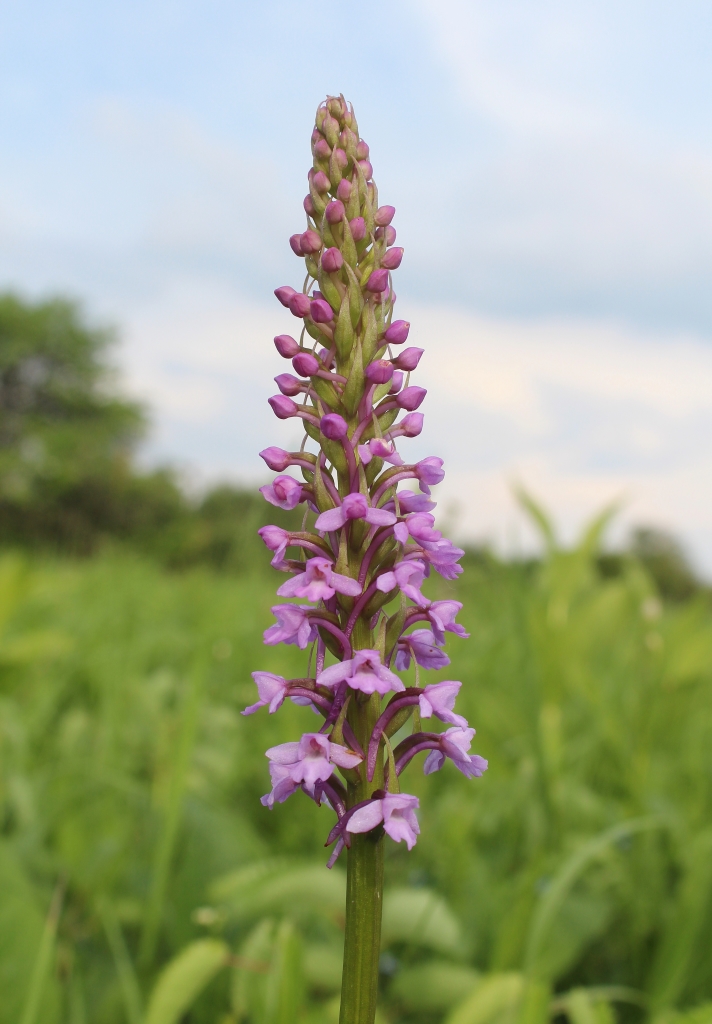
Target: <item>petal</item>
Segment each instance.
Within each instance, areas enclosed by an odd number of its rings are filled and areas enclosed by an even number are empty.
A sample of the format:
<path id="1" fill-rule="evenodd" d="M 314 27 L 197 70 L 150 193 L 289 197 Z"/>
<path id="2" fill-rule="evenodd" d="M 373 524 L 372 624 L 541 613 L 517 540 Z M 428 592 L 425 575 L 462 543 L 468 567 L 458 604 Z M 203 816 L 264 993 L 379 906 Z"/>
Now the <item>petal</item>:
<path id="1" fill-rule="evenodd" d="M 342 768 L 352 768 L 361 763 L 363 759 L 360 755 L 356 754 L 340 744 L 330 743 L 329 756 L 332 762 Z"/>
<path id="2" fill-rule="evenodd" d="M 334 531 L 341 528 L 345 522 L 345 516 L 341 506 L 322 513 L 317 519 L 315 525 L 316 529 L 324 532 Z"/>
<path id="3" fill-rule="evenodd" d="M 361 594 L 362 590 L 362 586 L 357 581 L 347 576 L 332 572 L 331 574 L 330 585 L 335 590 L 342 594 L 349 596 L 357 596 Z"/>
<path id="4" fill-rule="evenodd" d="M 306 579 L 306 573 L 299 573 L 279 587 L 277 591 L 278 596 L 291 597 L 298 596 L 296 591 L 302 587 Z"/>
<path id="5" fill-rule="evenodd" d="M 317 677 L 317 684 L 332 687 L 350 676 L 353 670 L 353 664 L 352 660 L 347 660 L 328 667 Z"/>
<path id="6" fill-rule="evenodd" d="M 266 756 L 272 761 L 280 765 L 289 765 L 295 763 L 299 756 L 299 742 L 292 741 L 269 748 L 266 752 Z"/>
<path id="7" fill-rule="evenodd" d="M 263 700 L 259 700 L 258 702 L 252 705 L 245 708 L 241 713 L 241 715 L 246 716 L 250 715 L 254 713 L 259 709 L 265 706 L 267 702 Z"/>
<path id="8" fill-rule="evenodd" d="M 369 523 L 373 525 L 388 526 L 393 525 L 396 521 L 396 516 L 391 512 L 378 508 L 369 508 L 364 518 Z"/>
<path id="9" fill-rule="evenodd" d="M 373 456 L 372 455 L 368 444 L 358 445 L 358 453 L 361 461 L 365 466 L 370 462 Z"/>
<path id="10" fill-rule="evenodd" d="M 445 758 L 444 754 L 439 750 L 431 750 L 424 763 L 423 770 L 426 775 L 440 770 L 444 762 Z"/>
<path id="11" fill-rule="evenodd" d="M 391 571 L 383 574 L 379 576 L 376 582 L 377 589 L 385 593 L 387 593 L 394 589 L 397 585 L 395 574 Z"/>
<path id="12" fill-rule="evenodd" d="M 383 819 L 382 800 L 373 800 L 368 804 L 356 810 L 350 817 L 346 825 L 346 830 L 353 833 L 361 833 L 370 831 L 381 823 Z"/>
<path id="13" fill-rule="evenodd" d="M 405 523 L 401 522 L 394 527 L 394 535 L 401 544 L 405 544 L 409 537 L 409 532 Z"/>
<path id="14" fill-rule="evenodd" d="M 416 842 L 417 837 L 409 822 L 404 818 L 394 815 L 384 822 L 384 830 L 394 841 L 398 842 L 405 840 L 408 850 L 412 849 Z"/>

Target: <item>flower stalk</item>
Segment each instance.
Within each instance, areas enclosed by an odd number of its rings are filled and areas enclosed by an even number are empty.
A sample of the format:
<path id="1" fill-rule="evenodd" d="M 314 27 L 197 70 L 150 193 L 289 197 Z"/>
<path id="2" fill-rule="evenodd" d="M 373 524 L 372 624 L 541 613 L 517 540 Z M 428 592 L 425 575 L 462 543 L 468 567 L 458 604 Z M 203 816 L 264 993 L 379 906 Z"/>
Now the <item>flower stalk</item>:
<path id="1" fill-rule="evenodd" d="M 270 447 L 259 454 L 278 476 L 260 490 L 268 502 L 285 510 L 305 505 L 304 524 L 298 533 L 267 525 L 258 532 L 273 555 L 272 566 L 289 575 L 276 594 L 293 602 L 273 606 L 276 622 L 265 631 L 265 644 L 288 643 L 310 652 L 306 677 L 289 680 L 265 671 L 253 672 L 259 699 L 242 713 L 251 714 L 265 706 L 274 714 L 286 699 L 309 707 L 324 719 L 320 730 L 267 750 L 272 789 L 261 801 L 271 809 L 299 790 L 337 815 L 325 845 L 333 847 L 328 867 L 347 851 L 347 890 L 341 1024 L 372 1024 L 377 1006 L 385 837 L 413 848 L 419 833 L 417 797 L 400 791 L 400 774 L 420 752 L 425 752 L 424 772 L 440 771 L 447 758 L 468 777 L 481 776 L 488 762 L 469 752 L 474 730 L 453 708 L 462 683 L 452 680 L 420 686 L 420 670 L 446 668 L 445 634 L 468 635 L 456 621 L 459 601 L 431 601 L 420 589 L 432 570 L 452 581 L 460 572 L 461 551 L 436 530 L 430 489 L 444 478 L 442 459 L 432 456 L 407 464 L 397 450 L 396 441 L 420 435 L 425 388 L 409 383 L 424 351 L 413 347 L 399 350 L 409 336 L 409 322 L 394 319 L 393 272 L 401 265 L 404 249 L 395 246 L 394 206 L 380 205 L 367 143 L 361 139 L 352 107 L 341 97 L 328 97 L 317 110 L 305 201 L 306 229 L 289 237 L 290 248 L 305 263 L 306 279 L 301 292 L 288 285 L 277 288 L 274 295 L 300 323 L 299 340 L 285 333 L 274 338 L 277 351 L 295 370 L 275 377 L 279 392 L 268 401 L 278 419 L 300 418 L 305 434 L 299 453 Z M 443 732 L 422 732 L 421 719 L 434 717 L 450 726 Z M 397 673 L 408 669 L 414 659 L 417 686 L 406 688 Z M 399 486 L 407 481 L 417 483 L 420 493 Z"/>

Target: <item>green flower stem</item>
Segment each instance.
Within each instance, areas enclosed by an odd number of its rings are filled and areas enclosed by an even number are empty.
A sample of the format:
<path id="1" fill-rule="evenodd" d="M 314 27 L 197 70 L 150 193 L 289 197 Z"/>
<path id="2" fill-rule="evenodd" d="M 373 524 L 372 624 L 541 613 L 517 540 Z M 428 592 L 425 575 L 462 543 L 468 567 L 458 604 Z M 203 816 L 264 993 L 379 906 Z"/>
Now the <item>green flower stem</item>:
<path id="1" fill-rule="evenodd" d="M 383 892 L 384 834 L 380 827 L 371 833 L 353 835 L 347 855 L 347 879 L 345 937 L 340 1016 L 340 1024 L 373 1024 L 377 1004 Z M 350 703 L 349 720 L 359 741 L 365 750 L 380 713 L 381 700 L 377 693 L 361 703 L 358 698 Z M 366 780 L 365 765 L 358 784 L 348 786 L 348 806 L 367 799 L 373 791 L 383 787 L 383 762 L 380 754 L 372 783 Z M 355 625 L 352 639 L 355 650 L 372 646 L 372 635 L 367 623 L 360 619 Z"/>

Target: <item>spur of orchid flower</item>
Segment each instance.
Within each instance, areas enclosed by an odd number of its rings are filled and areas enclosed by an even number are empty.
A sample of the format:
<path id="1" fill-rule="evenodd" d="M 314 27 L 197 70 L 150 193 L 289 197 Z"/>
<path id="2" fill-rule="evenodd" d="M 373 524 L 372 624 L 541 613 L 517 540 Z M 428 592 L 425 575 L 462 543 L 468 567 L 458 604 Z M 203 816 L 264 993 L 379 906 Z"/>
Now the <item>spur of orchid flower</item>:
<path id="1" fill-rule="evenodd" d="M 450 581 L 460 575 L 462 551 L 436 529 L 430 489 L 444 478 L 443 461 L 435 455 L 410 463 L 395 445 L 422 433 L 425 388 L 411 382 L 424 350 L 406 346 L 411 324 L 394 316 L 393 272 L 401 265 L 404 249 L 396 245 L 395 207 L 380 203 L 367 144 L 360 136 L 353 108 L 341 97 L 329 97 L 318 108 L 311 143 L 313 159 L 304 204 L 306 226 L 288 239 L 293 253 L 305 263 L 303 287 L 279 286 L 274 295 L 295 321 L 294 331 L 274 338 L 276 350 L 292 367 L 274 378 L 279 392 L 268 400 L 278 419 L 301 419 L 305 437 L 298 452 L 269 447 L 259 454 L 278 476 L 260 490 L 268 503 L 287 510 L 304 506 L 303 529 L 294 533 L 269 525 L 258 532 L 273 555 L 272 565 L 289 576 L 276 593 L 295 602 L 274 605 L 275 623 L 265 631 L 265 644 L 290 643 L 310 652 L 305 677 L 289 680 L 265 671 L 253 672 L 259 699 L 242 713 L 276 712 L 286 699 L 309 706 L 324 720 L 319 730 L 267 750 L 272 786 L 262 803 L 271 808 L 300 791 L 318 804 L 327 804 L 337 817 L 326 843 L 334 846 L 328 867 L 347 849 L 347 907 L 341 1022 L 371 1022 L 375 1011 L 384 835 L 411 848 L 418 838 L 417 797 L 400 791 L 401 772 L 423 751 L 425 773 L 439 771 L 447 761 L 469 778 L 483 775 L 488 762 L 470 751 L 474 730 L 453 708 L 462 683 L 452 680 L 420 686 L 420 670 L 446 668 L 445 634 L 468 635 L 456 620 L 462 604 L 454 600 L 432 601 L 420 589 L 432 570 Z M 406 687 L 396 673 L 407 670 L 414 660 L 418 685 Z M 436 719 L 448 726 L 444 731 L 422 731 L 422 719 Z M 411 720 L 412 733 L 395 742 Z"/>

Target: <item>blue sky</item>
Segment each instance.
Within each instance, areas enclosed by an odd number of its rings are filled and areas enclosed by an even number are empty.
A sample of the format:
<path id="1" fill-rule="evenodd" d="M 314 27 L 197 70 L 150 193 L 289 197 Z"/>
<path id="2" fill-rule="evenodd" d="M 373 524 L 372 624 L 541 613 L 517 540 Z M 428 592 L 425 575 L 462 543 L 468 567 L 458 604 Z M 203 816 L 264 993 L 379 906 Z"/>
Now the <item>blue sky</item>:
<path id="1" fill-rule="evenodd" d="M 428 429 L 414 447 L 445 454 L 450 472 L 442 500 L 460 503 L 460 531 L 512 545 L 521 529 L 509 495 L 511 480 L 521 479 L 548 503 L 569 533 L 605 502 L 621 495 L 627 504 L 621 522 L 654 521 L 679 531 L 702 564 L 712 569 L 712 289 L 712 8 L 701 3 L 538 3 L 414 0 L 325 7 L 302 2 L 5 3 L 0 42 L 0 282 L 33 295 L 66 290 L 82 298 L 91 314 L 122 326 L 121 364 L 129 387 L 152 402 L 156 425 L 145 458 L 176 460 L 194 480 L 259 477 L 258 448 L 289 439 L 265 408 L 279 364 L 270 336 L 291 327 L 270 295 L 274 287 L 299 277 L 286 238 L 300 227 L 313 112 L 324 93 L 342 91 L 354 102 L 383 200 L 396 204 L 399 239 L 407 251 L 398 279 L 399 306 L 427 351 L 420 382 L 430 387 Z"/>

